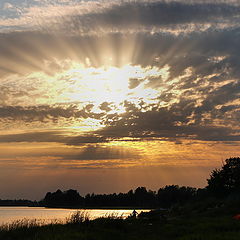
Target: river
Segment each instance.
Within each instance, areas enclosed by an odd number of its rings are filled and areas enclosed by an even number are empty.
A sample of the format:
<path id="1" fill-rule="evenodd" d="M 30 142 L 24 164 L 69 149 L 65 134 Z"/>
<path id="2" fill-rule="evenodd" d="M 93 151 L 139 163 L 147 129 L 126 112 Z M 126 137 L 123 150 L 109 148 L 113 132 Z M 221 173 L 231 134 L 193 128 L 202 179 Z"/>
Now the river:
<path id="1" fill-rule="evenodd" d="M 0 225 L 7 224 L 5 223 L 10 223 L 16 220 L 27 219 L 36 219 L 40 221 L 42 221 L 46 223 L 50 223 L 56 221 L 61 221 L 63 222 L 75 212 L 79 210 L 82 211 L 89 216 L 90 219 L 95 219 L 101 217 L 114 215 L 115 216 L 121 216 L 125 218 L 130 215 L 133 211 L 133 209 L 120 209 L 122 210 L 114 209 L 89 209 L 85 210 L 81 209 L 65 209 L 55 208 L 33 207 L 0 207 Z M 143 209 L 145 210 L 137 210 L 137 213 L 151 211 L 149 210 Z"/>

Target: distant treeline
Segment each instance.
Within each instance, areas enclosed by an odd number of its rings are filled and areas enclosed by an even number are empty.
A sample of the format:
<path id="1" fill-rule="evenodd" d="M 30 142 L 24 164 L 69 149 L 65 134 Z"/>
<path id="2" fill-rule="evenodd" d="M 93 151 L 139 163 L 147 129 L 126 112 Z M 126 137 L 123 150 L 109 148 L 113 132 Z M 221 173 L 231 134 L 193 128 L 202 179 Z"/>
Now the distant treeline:
<path id="1" fill-rule="evenodd" d="M 80 196 L 80 195 L 77 191 L 72 189 L 65 191 L 58 190 L 52 193 L 48 192 L 45 197 L 40 204 L 48 207 L 83 207 L 87 208 L 96 207 L 123 207 L 146 208 L 154 208 L 158 207 L 167 208 L 177 203 L 183 203 L 189 201 L 197 196 L 201 190 L 195 188 L 189 187 L 180 187 L 176 185 L 173 185 L 158 189 L 158 192 L 148 190 L 144 187 L 139 187 L 126 193 L 100 194 L 88 194 L 84 197 Z"/>
<path id="2" fill-rule="evenodd" d="M 0 198 L 0 206 L 38 206 L 39 204 L 39 202 L 35 201 L 21 199 L 17 200 L 1 200 Z"/>
<path id="3" fill-rule="evenodd" d="M 148 190 L 144 187 L 139 187 L 134 190 L 131 190 L 126 193 L 100 194 L 88 194 L 84 197 L 79 194 L 77 190 L 72 189 L 65 191 L 58 190 L 55 192 L 48 192 L 42 200 L 38 202 L 34 202 L 27 200 L 0 200 L 0 206 L 34 206 L 57 207 L 88 208 L 98 208 L 109 207 L 116 208 L 120 207 L 139 208 L 168 208 L 178 204 L 182 205 L 192 201 L 201 201 L 210 197 L 216 198 L 239 197 L 240 200 L 240 158 L 237 157 L 226 159 L 226 160 L 222 167 L 223 168 L 213 170 L 209 179 L 207 179 L 208 184 L 205 188 L 199 189 L 189 187 L 174 185 L 169 185 L 161 188 L 157 191 Z"/>
<path id="4" fill-rule="evenodd" d="M 154 191 L 148 190 L 144 187 L 138 187 L 137 189 L 128 191 L 127 193 L 99 194 L 88 194 L 84 197 L 79 194 L 77 190 L 72 189 L 65 191 L 58 190 L 55 192 L 48 192 L 44 198 L 44 199 L 38 202 L 37 201 L 23 200 L 0 200 L 0 206 L 34 206 L 57 207 L 70 207 L 74 208 L 78 207 L 85 208 L 118 207 L 141 208 L 154 208 L 158 207 L 167 208 L 177 203 L 183 203 L 192 199 L 196 197 L 200 190 L 195 188 L 189 187 L 180 187 L 176 185 L 173 185 L 158 189 L 158 192 Z"/>
<path id="5" fill-rule="evenodd" d="M 104 207 L 123 207 L 146 208 L 168 208 L 177 204 L 182 205 L 192 201 L 200 201 L 210 198 L 223 198 L 232 197 L 236 198 L 236 196 L 240 198 L 240 157 L 235 157 L 224 160 L 226 161 L 220 169 L 216 169 L 211 172 L 210 177 L 207 181 L 207 186 L 201 189 L 197 189 L 192 187 L 181 187 L 177 185 L 171 185 L 161 188 L 157 191 L 148 190 L 144 187 L 139 187 L 126 193 L 100 194 L 88 194 L 83 198 L 77 191 L 72 189 L 65 191 L 58 190 L 52 193 L 48 192 L 44 198 L 40 203 L 41 205 L 49 207 L 83 207 L 87 208 Z"/>

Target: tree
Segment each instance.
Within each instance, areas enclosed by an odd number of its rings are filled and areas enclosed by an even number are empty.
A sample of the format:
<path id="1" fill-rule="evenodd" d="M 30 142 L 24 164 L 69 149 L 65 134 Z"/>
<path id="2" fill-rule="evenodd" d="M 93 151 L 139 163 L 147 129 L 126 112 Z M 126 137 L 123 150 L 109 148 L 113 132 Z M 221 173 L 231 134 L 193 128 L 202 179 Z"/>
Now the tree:
<path id="1" fill-rule="evenodd" d="M 144 187 L 139 187 L 135 190 L 134 194 L 136 201 L 136 206 L 141 207 L 152 207 L 156 204 L 156 200 L 155 193 L 151 191 L 146 191 L 148 190 Z"/>
<path id="2" fill-rule="evenodd" d="M 70 189 L 64 192 L 63 193 L 64 205 L 73 206 L 82 205 L 83 203 L 83 199 L 76 190 Z"/>
<path id="3" fill-rule="evenodd" d="M 213 170 L 210 176 L 210 179 L 207 180 L 208 184 L 207 189 L 212 193 L 218 196 L 225 196 L 234 193 L 240 192 L 240 158 L 238 157 L 234 157 L 232 158 L 226 159 L 221 169 L 217 169 Z"/>
<path id="4" fill-rule="evenodd" d="M 159 189 L 157 197 L 158 197 L 158 202 L 159 206 L 164 208 L 168 208 L 174 205 L 175 204 L 183 204 L 191 200 L 196 194 L 196 189 L 191 187 L 180 187 L 177 185 L 169 185 Z"/>
<path id="5" fill-rule="evenodd" d="M 72 189 L 62 192 L 62 191 L 58 189 L 57 191 L 52 193 L 50 192 L 48 192 L 43 200 L 44 205 L 46 206 L 53 207 L 72 206 L 78 206 L 83 205 L 84 198 L 80 196 L 78 192 L 76 190 L 72 190 Z"/>

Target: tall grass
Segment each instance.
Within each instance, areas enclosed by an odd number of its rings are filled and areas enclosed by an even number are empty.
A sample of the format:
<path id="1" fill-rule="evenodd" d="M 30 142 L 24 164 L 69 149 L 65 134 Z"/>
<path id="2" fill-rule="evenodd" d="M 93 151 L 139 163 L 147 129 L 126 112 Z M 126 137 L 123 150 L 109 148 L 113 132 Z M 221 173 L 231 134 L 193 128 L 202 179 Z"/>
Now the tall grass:
<path id="1" fill-rule="evenodd" d="M 27 229 L 35 227 L 42 226 L 47 224 L 45 220 L 37 219 L 29 219 L 23 218 L 25 219 L 21 219 L 15 220 L 9 223 L 6 223 L 0 226 L 0 230 L 3 231 L 11 231 L 13 230 L 27 228 Z"/>
<path id="2" fill-rule="evenodd" d="M 73 212 L 70 216 L 66 218 L 66 223 L 69 224 L 80 224 L 86 222 L 88 222 L 90 220 L 89 213 L 86 211 L 75 211 L 77 212 Z"/>
<path id="3" fill-rule="evenodd" d="M 0 231 L 11 231 L 19 229 L 27 229 L 49 225 L 55 225 L 74 224 L 79 224 L 84 222 L 89 221 L 89 213 L 85 211 L 75 211 L 77 212 L 73 212 L 70 216 L 65 218 L 65 220 L 53 219 L 54 220 L 38 219 L 28 219 L 26 218 L 14 220 L 11 222 L 5 223 L 1 225 L 0 226 Z"/>
<path id="4" fill-rule="evenodd" d="M 117 212 L 113 212 L 111 213 L 107 213 L 101 218 L 112 219 L 124 219 L 124 214 L 122 214 L 124 213 L 120 214 Z"/>
<path id="5" fill-rule="evenodd" d="M 164 222 L 158 217 L 154 222 L 151 215 L 145 216 L 147 220 L 141 218 L 131 219 L 125 219 L 116 213 L 109 214 L 94 220 L 90 220 L 89 213 L 85 211 L 76 211 L 63 221 L 58 221 L 52 222 L 52 225 L 43 220 L 39 220 L 35 219 L 31 220 L 25 219 L 13 221 L 11 224 L 6 224 L 0 227 L 0 240 L 63 240 L 78 240 L 82 239 L 103 240 L 124 240 L 128 239 L 135 240 L 191 240 L 240 240 L 240 221 L 233 219 L 231 214 L 217 209 L 210 209 L 206 208 L 205 212 L 193 212 L 183 213 L 179 215 L 175 215 Z"/>

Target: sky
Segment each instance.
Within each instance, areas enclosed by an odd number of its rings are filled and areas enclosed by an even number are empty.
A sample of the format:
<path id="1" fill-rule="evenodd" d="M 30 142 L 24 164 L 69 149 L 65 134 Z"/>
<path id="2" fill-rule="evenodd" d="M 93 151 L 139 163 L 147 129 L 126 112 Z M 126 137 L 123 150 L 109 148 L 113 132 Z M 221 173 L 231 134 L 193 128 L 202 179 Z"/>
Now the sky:
<path id="1" fill-rule="evenodd" d="M 42 199 L 47 191 L 77 189 L 81 195 L 94 192 L 101 193 L 126 192 L 139 186 L 144 186 L 155 191 L 166 185 L 174 184 L 198 187 L 204 187 L 212 170 L 221 166 L 226 158 L 239 155 L 240 137 L 239 121 L 240 117 L 240 79 L 240 2 L 232 0 L 226 1 L 207 0 L 203 1 L 184 0 L 180 1 L 110 0 L 89 1 L 69 0 L 0 0 L 0 199 L 15 198 Z"/>

